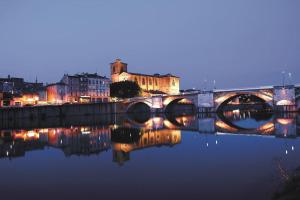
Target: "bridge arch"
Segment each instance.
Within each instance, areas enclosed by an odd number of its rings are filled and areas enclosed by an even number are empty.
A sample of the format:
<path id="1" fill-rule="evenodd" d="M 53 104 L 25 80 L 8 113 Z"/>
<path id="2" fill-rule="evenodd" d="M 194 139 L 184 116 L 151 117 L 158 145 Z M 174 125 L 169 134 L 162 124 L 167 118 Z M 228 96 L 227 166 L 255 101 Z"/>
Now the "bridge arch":
<path id="1" fill-rule="evenodd" d="M 194 109 L 197 107 L 196 102 L 195 104 L 194 99 L 186 98 L 188 97 L 179 96 L 177 97 L 170 97 L 166 98 L 163 102 L 165 112 L 166 111 L 167 111 L 172 108 L 171 107 L 180 102 L 187 103 L 185 104 L 193 105 Z"/>
<path id="2" fill-rule="evenodd" d="M 218 131 L 222 132 L 239 133 L 254 134 L 258 133 L 263 134 L 269 134 L 273 132 L 275 128 L 275 125 L 272 119 L 273 117 L 274 116 L 270 113 L 263 113 L 263 115 L 262 117 L 260 113 L 260 118 L 263 117 L 265 122 L 256 127 L 244 127 L 241 125 L 239 125 L 229 119 L 222 114 L 218 113 L 217 116 L 217 118 L 215 124 Z"/>
<path id="3" fill-rule="evenodd" d="M 139 101 L 133 102 L 128 105 L 126 111 L 127 112 L 129 113 L 134 112 L 138 109 L 139 106 L 140 108 L 140 112 L 151 111 L 152 105 L 150 102 L 141 100 Z"/>
<path id="4" fill-rule="evenodd" d="M 253 98 L 257 101 L 263 103 L 264 103 L 270 107 L 271 108 L 273 108 L 273 98 L 272 94 L 263 92 L 250 92 L 244 91 L 246 92 L 235 92 L 223 93 L 215 95 L 214 102 L 215 100 L 215 107 L 216 111 L 219 111 L 226 105 L 235 98 L 243 96 L 247 96 Z"/>

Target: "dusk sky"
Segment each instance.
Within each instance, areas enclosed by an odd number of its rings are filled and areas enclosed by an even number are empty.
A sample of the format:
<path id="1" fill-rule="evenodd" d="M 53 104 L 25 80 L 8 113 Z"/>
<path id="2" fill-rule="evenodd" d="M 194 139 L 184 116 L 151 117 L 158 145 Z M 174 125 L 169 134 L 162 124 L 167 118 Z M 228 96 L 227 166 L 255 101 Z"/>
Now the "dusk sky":
<path id="1" fill-rule="evenodd" d="M 13 76 L 22 77 L 29 81 L 33 81 L 37 75 L 39 81 L 51 83 L 59 81 L 64 73 L 95 72 L 109 76 L 109 63 L 120 57 L 128 66 L 129 72 L 147 73 L 151 74 L 158 73 L 162 74 L 171 73 L 181 77 L 181 88 L 204 88 L 205 78 L 208 82 L 206 87 L 212 87 L 212 83 L 215 79 L 217 88 L 225 88 L 281 84 L 281 71 L 292 72 L 292 83 L 300 83 L 300 0 L 167 0 L 102 0 L 9 0 L 0 0 L 0 76 L 5 77 L 9 74 Z"/>

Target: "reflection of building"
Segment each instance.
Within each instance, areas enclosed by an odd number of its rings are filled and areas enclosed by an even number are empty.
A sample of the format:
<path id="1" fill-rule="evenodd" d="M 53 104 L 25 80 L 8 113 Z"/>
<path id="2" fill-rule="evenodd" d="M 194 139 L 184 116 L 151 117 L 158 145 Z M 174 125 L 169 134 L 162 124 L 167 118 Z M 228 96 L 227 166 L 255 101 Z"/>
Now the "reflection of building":
<path id="1" fill-rule="evenodd" d="M 163 130 L 159 130 L 146 132 L 142 134 L 138 141 L 133 143 L 113 143 L 113 151 L 114 149 L 113 156 L 114 156 L 113 160 L 120 163 L 125 162 L 123 161 L 129 160 L 129 152 L 139 149 L 147 148 L 148 147 L 164 145 L 171 146 L 178 144 L 181 142 L 181 131 L 179 130 L 171 130 L 165 129 Z"/>
<path id="2" fill-rule="evenodd" d="M 70 128 L 53 128 L 45 129 L 23 130 L 16 130 L 12 131 L 8 130 L 4 130 L 0 131 L 0 157 L 15 157 L 24 156 L 26 151 L 42 149 L 47 145 L 54 147 L 59 148 L 63 150 L 66 156 L 74 155 L 85 155 L 96 154 L 111 148 L 110 130 L 109 128 L 99 127 L 72 127 Z"/>
<path id="3" fill-rule="evenodd" d="M 75 154 L 78 155 L 86 155 L 98 153 L 102 151 L 110 149 L 110 129 L 101 127 L 72 127 L 70 128 L 48 129 L 48 139 L 49 145 L 63 149 L 64 153 L 68 156 Z"/>
<path id="4" fill-rule="evenodd" d="M 276 121 L 278 123 L 275 123 L 275 133 L 277 137 L 282 137 L 286 138 L 286 137 L 290 138 L 297 137 L 297 133 L 296 130 L 297 126 L 294 118 L 277 118 Z"/>
<path id="5" fill-rule="evenodd" d="M 40 140 L 39 141 L 39 136 L 37 132 L 32 130 L 30 131 L 26 131 L 22 130 L 18 131 L 3 130 L 1 131 L 0 132 L 0 158 L 5 157 L 10 158 L 10 159 L 14 157 L 20 157 L 25 155 L 25 152 L 40 149 L 38 150 L 43 149 L 46 144 L 46 143 Z"/>
<path id="6" fill-rule="evenodd" d="M 110 81 L 107 77 L 99 76 L 97 73 L 93 74 L 86 73 L 82 73 L 82 74 L 71 75 L 65 74 L 62 79 L 61 81 L 66 84 L 67 84 L 68 88 L 68 101 L 71 102 L 105 102 L 109 101 L 110 93 Z"/>
<path id="7" fill-rule="evenodd" d="M 127 71 L 127 64 L 122 62 L 121 61 L 120 59 L 116 59 L 115 63 L 111 63 L 111 76 L 112 82 L 117 82 L 127 80 L 134 81 L 138 83 L 142 90 L 147 92 L 154 93 L 158 93 L 175 94 L 179 93 L 180 79 L 179 77 L 174 76 L 170 74 L 162 75 L 158 74 L 150 75 L 134 73 L 131 73 Z"/>

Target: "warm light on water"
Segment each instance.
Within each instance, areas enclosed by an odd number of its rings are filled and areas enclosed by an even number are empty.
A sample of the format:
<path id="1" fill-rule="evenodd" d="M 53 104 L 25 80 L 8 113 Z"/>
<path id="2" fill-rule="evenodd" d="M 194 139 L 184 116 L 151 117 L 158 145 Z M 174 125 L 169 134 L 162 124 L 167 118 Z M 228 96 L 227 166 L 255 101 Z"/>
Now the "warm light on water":
<path id="1" fill-rule="evenodd" d="M 151 190 L 148 196 L 142 199 L 160 199 L 165 196 L 172 199 L 181 199 L 188 196 L 195 200 L 200 197 L 206 199 L 269 199 L 284 181 L 286 177 L 290 176 L 300 164 L 298 147 L 300 143 L 297 116 L 286 116 L 260 115 L 251 113 L 240 117 L 230 115 L 222 120 L 219 116 L 199 117 L 191 115 L 170 117 L 162 116 L 154 116 L 143 122 L 138 122 L 133 118 L 126 118 L 118 119 L 118 124 L 96 125 L 73 125 L 69 127 L 54 127 L 13 130 L 1 130 L 0 149 L 1 190 L 6 192 L 1 194 L 5 199 L 12 198 L 47 196 L 54 199 L 56 194 L 60 194 L 61 199 L 82 199 L 86 197 L 93 199 L 106 198 L 110 199 L 136 197 L 144 194 L 145 189 Z"/>

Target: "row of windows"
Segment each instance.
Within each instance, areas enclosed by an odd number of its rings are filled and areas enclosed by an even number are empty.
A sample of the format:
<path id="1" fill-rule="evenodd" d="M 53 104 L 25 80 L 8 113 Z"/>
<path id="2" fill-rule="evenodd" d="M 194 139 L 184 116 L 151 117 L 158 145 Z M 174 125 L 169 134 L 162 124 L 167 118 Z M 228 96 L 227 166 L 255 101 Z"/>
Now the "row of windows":
<path id="1" fill-rule="evenodd" d="M 106 84 L 105 81 L 97 80 L 88 80 L 88 84 L 92 85 L 90 84 L 97 84 L 108 85 L 110 84 Z"/>
<path id="2" fill-rule="evenodd" d="M 142 85 L 145 85 L 146 83 L 145 78 L 142 78 Z M 172 85 L 175 86 L 176 84 L 174 78 L 172 81 Z M 158 86 L 157 80 L 155 78 L 154 83 L 155 81 L 155 86 Z M 149 85 L 152 85 L 152 79 L 149 79 Z M 136 76 L 135 78 L 135 82 L 139 83 L 138 82 L 138 80 Z"/>
<path id="3" fill-rule="evenodd" d="M 142 78 L 142 85 L 145 85 L 146 83 L 145 78 Z M 152 85 L 152 79 L 149 79 L 149 85 Z M 156 86 L 158 86 L 157 80 L 155 79 L 154 81 Z M 139 83 L 138 82 L 138 81 L 136 77 L 135 78 L 135 82 Z"/>

